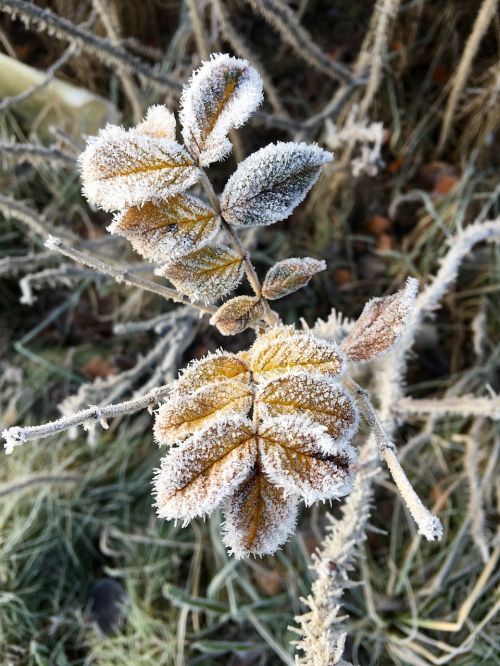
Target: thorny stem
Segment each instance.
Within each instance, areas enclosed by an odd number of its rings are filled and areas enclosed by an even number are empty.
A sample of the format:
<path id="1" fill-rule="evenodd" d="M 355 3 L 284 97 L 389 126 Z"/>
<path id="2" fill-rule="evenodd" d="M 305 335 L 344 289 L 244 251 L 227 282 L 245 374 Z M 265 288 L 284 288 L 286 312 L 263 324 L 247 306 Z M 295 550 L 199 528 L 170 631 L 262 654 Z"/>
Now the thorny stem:
<path id="1" fill-rule="evenodd" d="M 45 243 L 46 247 L 100 272 L 112 276 L 116 281 L 125 283 L 159 295 L 170 300 L 194 307 L 204 313 L 214 314 L 218 309 L 212 306 L 193 303 L 181 297 L 176 290 L 169 288 L 137 275 L 133 274 L 122 268 L 111 265 L 99 258 L 81 251 L 63 242 L 61 238 L 49 235 Z"/>
<path id="2" fill-rule="evenodd" d="M 265 320 L 270 327 L 275 326 L 279 321 L 278 315 L 271 309 L 268 302 L 262 295 L 262 288 L 258 276 L 252 263 L 248 252 L 242 244 L 238 236 L 230 224 L 224 218 L 221 213 L 219 200 L 209 179 L 204 170 L 200 168 L 201 174 L 201 183 L 205 190 L 209 200 L 212 206 L 220 216 L 222 226 L 230 238 L 233 244 L 239 251 L 243 259 L 245 273 L 250 284 L 255 294 L 263 302 L 265 309 Z"/>
<path id="3" fill-rule="evenodd" d="M 389 438 L 367 392 L 358 385 L 354 380 L 347 378 L 344 382 L 355 394 L 362 413 L 371 429 L 378 446 L 380 457 L 384 459 L 390 471 L 394 481 L 419 529 L 419 533 L 425 536 L 427 540 L 441 540 L 443 536 L 443 528 L 439 519 L 427 510 L 413 488 L 397 458 L 396 449 L 393 442 Z"/>
<path id="4" fill-rule="evenodd" d="M 107 419 L 127 415 L 151 407 L 170 392 L 170 385 L 164 385 L 155 388 L 144 395 L 127 401 L 102 407 L 93 406 L 70 415 L 39 426 L 17 427 L 12 427 L 3 431 L 2 436 L 5 440 L 5 450 L 7 454 L 11 454 L 15 447 L 27 441 L 51 436 L 77 426 L 101 422 L 102 428 L 107 428 Z"/>

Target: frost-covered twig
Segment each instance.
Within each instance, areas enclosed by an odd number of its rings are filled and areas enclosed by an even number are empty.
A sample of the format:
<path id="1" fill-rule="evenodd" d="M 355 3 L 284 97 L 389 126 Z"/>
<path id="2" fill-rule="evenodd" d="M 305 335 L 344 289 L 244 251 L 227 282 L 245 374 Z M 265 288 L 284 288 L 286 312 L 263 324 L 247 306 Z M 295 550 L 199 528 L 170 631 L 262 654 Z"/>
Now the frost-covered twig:
<path id="1" fill-rule="evenodd" d="M 440 540 L 443 535 L 443 529 L 439 519 L 427 510 L 411 485 L 397 458 L 395 446 L 384 429 L 383 425 L 376 412 L 367 393 L 352 380 L 348 379 L 346 383 L 356 393 L 361 411 L 365 417 L 377 442 L 381 458 L 385 460 L 398 489 L 417 525 L 420 533 L 429 540 Z"/>
<path id="2" fill-rule="evenodd" d="M 13 449 L 27 441 L 49 437 L 77 426 L 91 426 L 99 422 L 103 428 L 107 428 L 107 419 L 128 415 L 147 408 L 152 408 L 162 398 L 168 395 L 170 387 L 166 385 L 152 389 L 146 394 L 127 401 L 102 407 L 92 406 L 76 413 L 39 426 L 17 427 L 12 427 L 3 431 L 2 436 L 5 441 L 5 450 L 7 454 L 12 453 Z"/>
<path id="3" fill-rule="evenodd" d="M 7 157 L 11 156 L 35 164 L 45 163 L 48 162 L 74 168 L 76 167 L 76 158 L 72 155 L 65 152 L 59 149 L 55 148 L 32 144 L 14 143 L 0 143 L 0 155 Z"/>
<path id="4" fill-rule="evenodd" d="M 14 199 L 0 195 L 0 212 L 8 219 L 12 217 L 26 225 L 30 230 L 40 237 L 45 238 L 50 233 L 56 231 L 45 217 L 41 214 L 22 203 Z M 58 228 L 57 232 L 61 237 L 71 241 L 79 240 L 77 236 L 70 231 Z"/>
<path id="5" fill-rule="evenodd" d="M 39 30 L 75 44 L 80 48 L 96 56 L 107 66 L 118 67 L 138 76 L 146 82 L 165 92 L 179 92 L 181 88 L 180 84 L 167 76 L 158 73 L 140 59 L 121 48 L 113 45 L 108 41 L 72 23 L 68 20 L 59 16 L 48 9 L 43 9 L 25 0 L 3 0 L 0 4 L 0 10 L 9 14 L 14 18 L 19 18 L 26 24 L 34 23 Z"/>
<path id="6" fill-rule="evenodd" d="M 442 415 L 454 415 L 464 417 L 477 416 L 489 418 L 495 420 L 500 420 L 500 397 L 496 396 L 489 398 L 484 397 L 480 398 L 466 395 L 458 397 L 449 397 L 437 399 L 424 399 L 402 398 L 393 408 L 402 413 L 411 414 Z"/>
<path id="7" fill-rule="evenodd" d="M 58 256 L 51 252 L 42 252 L 44 253 L 9 256 L 0 259 L 0 276 L 9 275 L 14 275 L 20 272 L 28 270 L 31 271 L 54 261 L 58 259 Z"/>
<path id="8" fill-rule="evenodd" d="M 288 6 L 280 0 L 246 0 L 256 12 L 260 13 L 280 34 L 285 42 L 304 60 L 330 77 L 345 83 L 351 83 L 354 79 L 348 69 L 327 56 L 314 42 L 311 37 L 298 21 L 296 16 Z"/>
<path id="9" fill-rule="evenodd" d="M 53 236 L 49 236 L 45 244 L 47 248 L 59 253 L 100 272 L 112 276 L 117 282 L 137 287 L 149 292 L 154 293 L 170 300 L 192 306 L 205 313 L 215 313 L 218 309 L 212 306 L 193 303 L 185 299 L 175 290 L 133 274 L 121 267 L 114 266 L 104 261 L 100 258 L 81 251 L 64 243 L 60 238 Z"/>

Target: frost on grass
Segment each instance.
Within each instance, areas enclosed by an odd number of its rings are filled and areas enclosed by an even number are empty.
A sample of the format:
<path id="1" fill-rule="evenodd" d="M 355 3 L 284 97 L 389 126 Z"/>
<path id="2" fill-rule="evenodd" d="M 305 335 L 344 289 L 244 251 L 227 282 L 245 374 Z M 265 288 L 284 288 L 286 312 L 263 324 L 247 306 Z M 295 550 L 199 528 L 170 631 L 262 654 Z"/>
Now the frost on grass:
<path id="1" fill-rule="evenodd" d="M 361 362 L 368 361 L 388 351 L 397 344 L 407 328 L 411 319 L 418 287 L 418 280 L 409 277 L 404 288 L 395 294 L 385 297 L 373 299 L 366 304 L 361 315 L 352 328 L 349 334 L 342 342 L 341 347 L 349 360 Z"/>
<path id="2" fill-rule="evenodd" d="M 90 138 L 85 150 L 80 157 L 81 173 L 84 194 L 89 202 L 107 211 L 116 211 L 132 206 L 140 206 L 150 200 L 157 201 L 185 191 L 197 181 L 200 175 L 199 169 L 195 166 L 192 158 L 184 148 L 173 140 L 152 136 L 110 125 L 100 131 L 99 136 Z"/>
<path id="3" fill-rule="evenodd" d="M 216 54 L 199 68 L 185 87 L 181 99 L 181 110 L 180 117 L 184 142 L 190 152 L 199 162 L 200 166 L 206 166 L 215 161 L 223 159 L 231 152 L 232 146 L 227 137 L 229 131 L 242 125 L 262 102 L 262 82 L 256 70 L 249 66 L 248 61 L 221 54 Z"/>
<path id="4" fill-rule="evenodd" d="M 224 217 L 227 221 L 237 225 L 267 225 L 286 219 L 297 205 L 301 203 L 318 178 L 323 164 L 332 160 L 332 154 L 316 146 L 303 143 L 287 143 L 280 142 L 266 146 L 259 150 L 240 163 L 236 171 L 230 178 L 226 185 L 221 198 L 221 209 Z"/>
<path id="5" fill-rule="evenodd" d="M 243 277 L 243 258 L 239 251 L 224 245 L 208 245 L 196 251 L 169 262 L 155 271 L 157 275 L 168 278 L 180 293 L 187 295 L 193 301 L 199 301 L 206 303 L 219 299 L 231 292 L 237 287 Z"/>
<path id="6" fill-rule="evenodd" d="M 135 131 L 141 134 L 153 137 L 166 139 L 175 141 L 176 135 L 176 122 L 174 114 L 163 105 L 154 105 L 149 108 L 144 119 L 135 127 Z"/>
<path id="7" fill-rule="evenodd" d="M 349 492 L 353 482 L 355 455 L 349 441 L 358 427 L 358 415 L 354 399 L 336 378 L 342 367 L 342 358 L 337 348 L 306 333 L 283 327 L 258 338 L 250 352 L 243 355 L 216 353 L 193 363 L 174 385 L 171 396 L 158 412 L 155 427 L 156 441 L 173 445 L 154 480 L 159 516 L 187 521 L 196 515 L 203 515 L 223 501 L 225 518 L 224 543 L 237 557 L 272 553 L 285 542 L 294 527 L 297 503 L 301 499 L 308 503 L 342 497 Z M 308 363 L 316 370 L 310 373 L 289 371 L 297 359 L 293 352 L 298 348 L 302 351 L 304 368 Z M 258 368 L 264 357 L 268 373 L 262 371 Z M 254 418 L 252 424 L 247 419 L 251 412 Z"/>
<path id="8" fill-rule="evenodd" d="M 182 193 L 157 203 L 150 201 L 141 206 L 133 206 L 116 215 L 108 231 L 122 235 L 129 241 L 137 252 L 147 259 L 164 262 L 196 250 L 209 242 L 217 233 L 220 227 L 220 218 L 214 210 L 195 197 Z"/>
<path id="9" fill-rule="evenodd" d="M 262 292 L 264 297 L 271 300 L 279 299 L 307 285 L 311 278 L 317 273 L 326 269 L 326 262 L 307 257 L 305 258 L 292 258 L 276 263 L 268 272 L 263 283 Z"/>

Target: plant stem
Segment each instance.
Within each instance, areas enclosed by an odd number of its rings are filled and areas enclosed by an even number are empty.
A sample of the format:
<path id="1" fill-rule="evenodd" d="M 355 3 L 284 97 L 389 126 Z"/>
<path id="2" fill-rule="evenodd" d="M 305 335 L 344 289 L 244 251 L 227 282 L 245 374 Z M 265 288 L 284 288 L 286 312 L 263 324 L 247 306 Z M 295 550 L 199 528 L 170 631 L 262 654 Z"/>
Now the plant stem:
<path id="1" fill-rule="evenodd" d="M 378 445 L 380 457 L 385 460 L 397 487 L 419 529 L 419 533 L 425 536 L 427 540 L 441 540 L 443 536 L 443 530 L 440 520 L 426 509 L 413 488 L 397 458 L 395 444 L 389 439 L 367 392 L 358 385 L 354 380 L 347 378 L 344 383 L 354 392 L 361 410 L 372 431 Z"/>
<path id="2" fill-rule="evenodd" d="M 214 314 L 217 310 L 215 307 L 191 302 L 183 298 L 176 290 L 169 288 L 147 279 L 131 273 L 123 268 L 117 267 L 107 263 L 100 258 L 83 252 L 63 242 L 61 238 L 49 235 L 45 243 L 46 247 L 100 272 L 112 276 L 116 281 L 125 283 L 159 295 L 170 300 L 194 307 L 204 313 Z"/>
<path id="3" fill-rule="evenodd" d="M 248 280 L 255 294 L 264 303 L 266 322 L 270 327 L 274 326 L 279 322 L 279 318 L 277 314 L 273 312 L 268 302 L 262 295 L 262 288 L 258 276 L 252 263 L 248 252 L 242 244 L 238 236 L 232 227 L 223 217 L 221 213 L 219 200 L 208 177 L 203 169 L 200 169 L 202 174 L 201 183 L 205 190 L 209 200 L 212 206 L 220 216 L 222 226 L 230 238 L 233 244 L 239 251 L 243 259 L 245 272 Z"/>

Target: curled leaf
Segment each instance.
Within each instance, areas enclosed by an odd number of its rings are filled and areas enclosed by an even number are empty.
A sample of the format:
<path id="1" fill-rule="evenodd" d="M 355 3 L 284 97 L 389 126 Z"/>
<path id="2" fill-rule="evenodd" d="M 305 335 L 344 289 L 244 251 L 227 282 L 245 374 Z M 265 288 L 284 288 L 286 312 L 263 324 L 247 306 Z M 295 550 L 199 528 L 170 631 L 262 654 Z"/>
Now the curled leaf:
<path id="1" fill-rule="evenodd" d="M 306 331 L 298 331 L 288 325 L 272 329 L 258 337 L 251 350 L 251 367 L 255 377 L 259 380 L 265 379 L 293 371 L 306 371 L 311 374 L 337 375 L 341 377 L 345 368 L 345 361 L 344 356 L 335 342 L 321 339 Z"/>
<path id="2" fill-rule="evenodd" d="M 314 274 L 326 269 L 326 262 L 307 257 L 305 258 L 292 258 L 276 263 L 268 272 L 263 283 L 262 292 L 264 297 L 272 300 L 281 298 L 307 285 Z"/>
<path id="3" fill-rule="evenodd" d="M 85 150 L 80 157 L 83 192 L 89 202 L 109 211 L 121 210 L 128 207 L 141 205 L 150 200 L 161 200 L 186 190 L 198 180 L 200 173 L 192 158 L 182 146 L 172 140 L 145 135 L 133 130 L 128 131 L 118 126 L 109 126 L 99 132 L 98 136 L 90 139 Z"/>
<path id="4" fill-rule="evenodd" d="M 147 258 L 156 261 L 164 261 L 196 250 L 210 241 L 220 229 L 220 218 L 214 210 L 193 196 L 182 193 L 157 203 L 148 200 L 143 206 L 134 206 L 116 215 L 108 231 L 119 234 L 127 238 L 137 252 Z"/>
<path id="5" fill-rule="evenodd" d="M 149 136 L 154 137 L 167 139 L 175 141 L 176 135 L 176 122 L 174 114 L 167 109 L 164 105 L 155 105 L 148 108 L 145 118 L 133 129 L 138 133 Z"/>
<path id="6" fill-rule="evenodd" d="M 204 386 L 188 396 L 180 395 L 175 395 L 160 407 L 157 416 L 154 429 L 155 438 L 161 444 L 171 444 L 209 425 L 216 419 L 229 414 L 237 414 L 243 417 L 246 416 L 252 405 L 252 393 L 249 385 L 235 380 L 226 380 L 219 383 Z"/>
<path id="7" fill-rule="evenodd" d="M 226 185 L 221 198 L 221 209 L 223 216 L 227 221 L 237 225 L 268 225 L 287 218 L 293 210 L 305 197 L 318 178 L 322 165 L 332 160 L 332 155 L 317 146 L 303 143 L 279 143 L 270 144 L 254 153 L 240 163 L 236 171 L 230 178 Z"/>
<path id="8" fill-rule="evenodd" d="M 236 379 L 241 382 L 248 383 L 250 379 L 249 368 L 246 362 L 237 355 L 226 352 L 219 352 L 221 353 L 212 354 L 202 359 L 193 362 L 183 373 L 174 386 L 175 395 L 186 395 L 208 384 L 223 381 L 227 379 Z"/>
<path id="9" fill-rule="evenodd" d="M 271 483 L 259 467 L 255 467 L 249 478 L 241 484 L 227 500 L 224 509 L 223 539 L 224 543 L 237 558 L 246 557 L 250 555 L 264 555 L 273 553 L 283 544 L 295 528 L 297 509 L 297 497 L 292 495 L 286 495 L 284 491 Z"/>
<path id="10" fill-rule="evenodd" d="M 303 372 L 298 372 L 280 376 L 271 380 L 262 386 L 256 396 L 255 401 L 259 408 L 259 415 L 272 417 L 304 415 L 309 417 L 312 421 L 325 427 L 328 433 L 338 444 L 350 440 L 357 429 L 358 423 L 358 411 L 355 401 L 343 385 L 328 377 L 315 375 Z"/>
<path id="11" fill-rule="evenodd" d="M 224 335 L 235 335 L 245 330 L 246 328 L 257 325 L 263 318 L 265 311 L 262 301 L 257 297 L 239 296 L 231 299 L 222 305 L 212 317 L 210 321 Z"/>
<path id="12" fill-rule="evenodd" d="M 243 273 L 243 257 L 235 250 L 226 246 L 212 244 L 169 262 L 155 271 L 159 275 L 168 278 L 181 294 L 185 294 L 192 300 L 207 303 L 214 301 L 226 295 L 235 289 L 241 280 Z"/>
<path id="13" fill-rule="evenodd" d="M 230 152 L 232 147 L 227 135 L 230 130 L 241 126 L 262 102 L 262 82 L 258 73 L 244 60 L 231 57 L 225 54 L 213 55 L 210 61 L 204 63 L 193 75 L 182 94 L 180 119 L 183 127 L 182 132 L 185 144 L 192 155 L 197 158 L 201 166 L 205 166 L 213 162 L 225 158 Z"/>
<path id="14" fill-rule="evenodd" d="M 272 481 L 289 493 L 299 493 L 309 505 L 320 499 L 328 499 L 339 498 L 345 495 L 351 490 L 354 477 L 355 450 L 345 442 L 336 446 L 322 428 L 304 416 L 294 417 L 271 418 L 264 421 L 259 428 L 259 448 L 264 469 Z"/>
<path id="15" fill-rule="evenodd" d="M 373 299 L 366 304 L 361 315 L 352 328 L 350 332 L 342 342 L 341 347 L 349 360 L 360 362 L 368 361 L 388 351 L 395 346 L 405 331 L 411 318 L 413 308 L 418 288 L 418 280 L 408 277 L 405 287 L 393 295 Z"/>
<path id="16" fill-rule="evenodd" d="M 184 441 L 179 446 L 172 448 L 166 457 L 162 459 L 161 468 L 157 471 L 154 482 L 156 504 L 159 516 L 168 519 L 184 519 L 186 522 L 197 516 L 202 516 L 210 512 L 243 481 L 249 476 L 255 463 L 256 453 L 256 442 L 251 422 L 237 417 L 231 417 L 217 421 Z"/>

